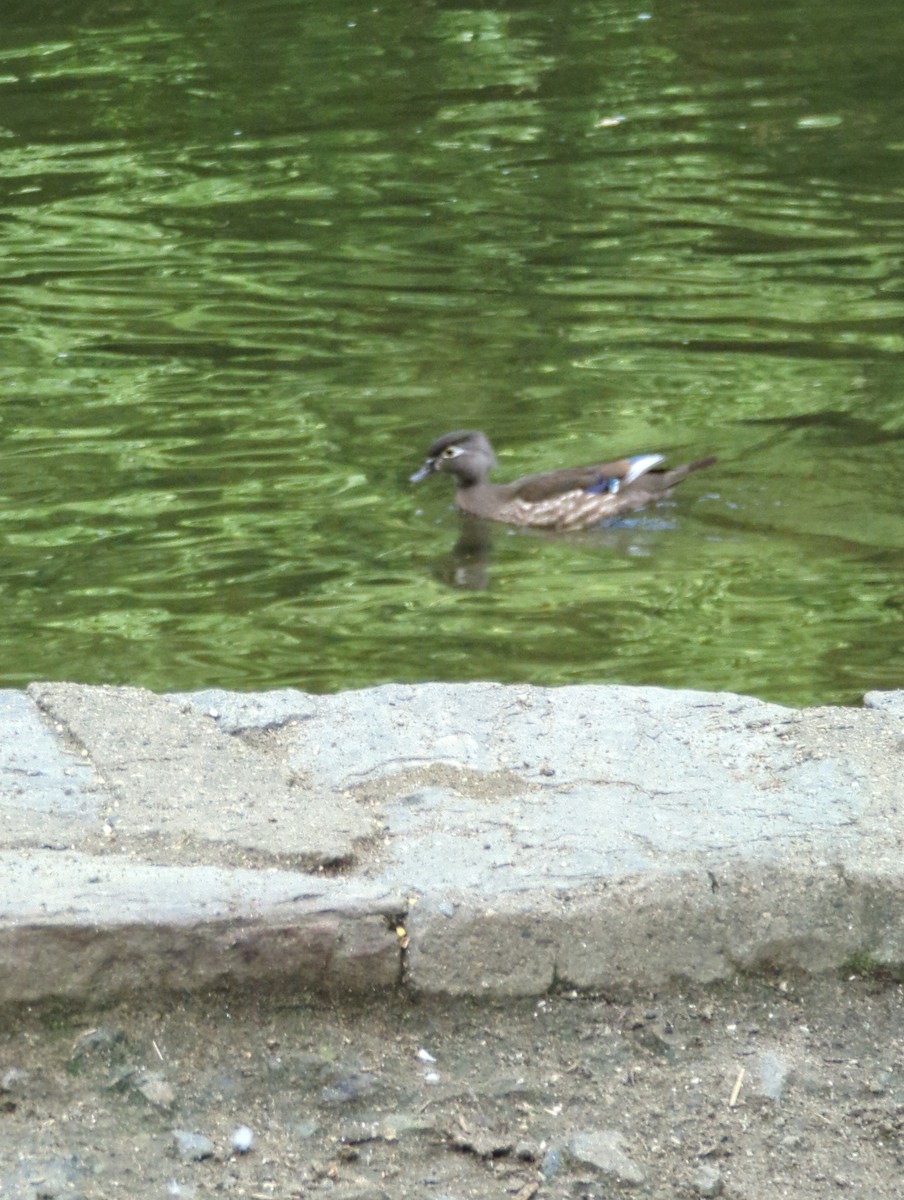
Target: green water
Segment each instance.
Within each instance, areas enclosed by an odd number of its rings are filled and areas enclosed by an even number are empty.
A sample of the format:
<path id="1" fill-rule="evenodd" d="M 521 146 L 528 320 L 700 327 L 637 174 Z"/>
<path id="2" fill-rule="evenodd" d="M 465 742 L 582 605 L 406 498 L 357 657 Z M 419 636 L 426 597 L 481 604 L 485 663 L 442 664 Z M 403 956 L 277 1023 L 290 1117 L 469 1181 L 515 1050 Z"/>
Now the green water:
<path id="1" fill-rule="evenodd" d="M 0 638 L 3 685 L 43 678 L 141 684 L 157 689 L 302 687 L 317 690 L 425 679 L 621 682 L 732 689 L 792 703 L 856 701 L 865 689 L 904 686 L 904 100 L 904 10 L 899 1 L 756 0 L 722 3 L 369 3 L 239 0 L 32 4 L 6 2 L 0 40 Z M 610 530 L 558 539 L 496 528 L 476 558 L 455 552 L 460 530 L 446 480 L 407 484 L 433 438 L 458 427 L 484 428 L 500 452 L 499 478 L 626 453 L 718 454 L 718 465 L 686 482 L 668 504 Z"/>

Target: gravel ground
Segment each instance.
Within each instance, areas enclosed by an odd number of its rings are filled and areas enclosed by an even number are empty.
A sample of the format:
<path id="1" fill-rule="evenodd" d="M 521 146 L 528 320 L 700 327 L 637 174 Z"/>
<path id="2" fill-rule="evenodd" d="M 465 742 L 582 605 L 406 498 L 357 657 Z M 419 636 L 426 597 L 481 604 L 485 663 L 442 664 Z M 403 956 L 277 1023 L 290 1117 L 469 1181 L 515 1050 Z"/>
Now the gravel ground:
<path id="1" fill-rule="evenodd" d="M 904 988 L 889 979 L 852 977 L 839 980 L 743 980 L 717 990 L 674 990 L 615 1004 L 598 997 L 558 995 L 514 1004 L 419 1002 L 398 994 L 336 1004 L 214 999 L 166 1008 L 122 1007 L 91 1015 L 7 1010 L 0 1028 L 0 1194 L 7 1200 L 237 1196 L 460 1200 L 710 1196 L 823 1200 L 828 1195 L 900 1198 L 904 1174 Z"/>

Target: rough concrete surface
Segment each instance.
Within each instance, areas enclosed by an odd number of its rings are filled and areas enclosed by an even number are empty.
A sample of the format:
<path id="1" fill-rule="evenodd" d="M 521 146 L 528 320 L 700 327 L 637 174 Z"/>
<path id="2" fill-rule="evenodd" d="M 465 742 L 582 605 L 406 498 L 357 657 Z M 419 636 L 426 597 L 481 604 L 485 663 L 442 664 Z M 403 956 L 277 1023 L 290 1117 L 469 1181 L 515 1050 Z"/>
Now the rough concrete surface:
<path id="1" fill-rule="evenodd" d="M 678 979 L 706 983 L 765 968 L 825 972 L 854 961 L 897 970 L 904 961 L 902 762 L 904 693 L 869 694 L 863 708 L 790 709 L 740 696 L 624 687 L 537 688 L 491 684 L 388 686 L 327 697 L 294 692 L 157 696 L 138 689 L 37 683 L 26 692 L 0 692 L 0 1000 L 108 1000 L 132 991 L 264 987 L 304 990 L 404 986 L 432 994 L 539 995 L 558 985 L 617 994 Z"/>

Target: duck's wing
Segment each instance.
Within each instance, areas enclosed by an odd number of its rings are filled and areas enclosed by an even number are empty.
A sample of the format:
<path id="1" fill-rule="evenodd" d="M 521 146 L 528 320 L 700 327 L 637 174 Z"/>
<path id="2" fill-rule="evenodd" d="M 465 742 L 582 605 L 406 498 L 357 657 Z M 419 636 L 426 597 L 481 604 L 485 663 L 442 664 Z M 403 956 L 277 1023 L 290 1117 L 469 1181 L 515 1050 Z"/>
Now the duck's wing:
<path id="1" fill-rule="evenodd" d="M 616 493 L 665 461 L 660 454 L 647 454 L 606 463 L 558 470 L 524 477 L 514 481 L 507 486 L 512 498 L 529 503 L 538 503 L 573 492 L 603 495 Z"/>

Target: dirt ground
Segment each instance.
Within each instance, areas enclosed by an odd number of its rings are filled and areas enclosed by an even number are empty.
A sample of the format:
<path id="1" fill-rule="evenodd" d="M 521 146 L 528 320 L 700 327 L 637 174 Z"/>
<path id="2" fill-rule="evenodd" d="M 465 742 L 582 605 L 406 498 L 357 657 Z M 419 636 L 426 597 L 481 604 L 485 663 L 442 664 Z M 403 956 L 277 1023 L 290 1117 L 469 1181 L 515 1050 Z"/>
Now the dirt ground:
<path id="1" fill-rule="evenodd" d="M 0 1024 L 0 1195 L 6 1200 L 210 1197 L 460 1200 L 718 1196 L 748 1200 L 777 1197 L 811 1200 L 835 1195 L 898 1199 L 904 1191 L 904 989 L 893 980 L 741 981 L 715 991 L 675 990 L 622 1003 L 565 995 L 501 1005 L 414 1000 L 401 994 L 344 1002 L 229 1001 L 122 1007 L 89 1016 L 54 1011 L 6 1013 Z"/>

